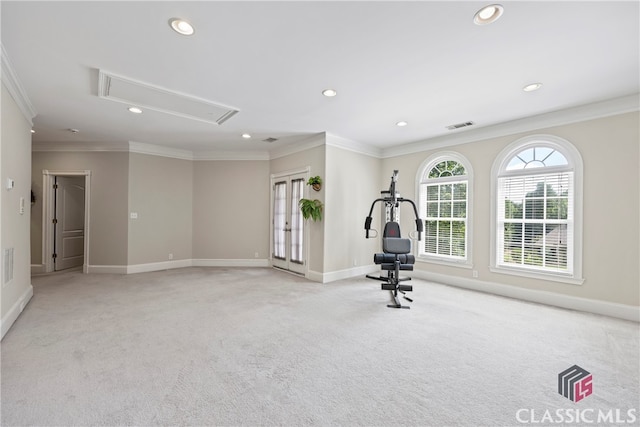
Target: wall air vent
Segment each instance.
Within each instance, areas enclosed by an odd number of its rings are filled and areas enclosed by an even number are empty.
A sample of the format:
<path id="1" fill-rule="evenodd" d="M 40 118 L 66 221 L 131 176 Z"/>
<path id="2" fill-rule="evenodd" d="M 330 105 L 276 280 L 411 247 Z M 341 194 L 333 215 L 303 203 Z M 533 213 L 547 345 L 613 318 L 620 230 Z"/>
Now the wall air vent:
<path id="1" fill-rule="evenodd" d="M 465 122 L 451 125 L 445 127 L 449 130 L 453 130 L 462 128 L 474 125 L 474 122 L 472 121 L 467 121 L 469 122 Z"/>
<path id="2" fill-rule="evenodd" d="M 277 138 L 270 137 L 265 139 L 264 138 L 263 142 L 272 143 L 278 140 Z"/>
<path id="3" fill-rule="evenodd" d="M 98 83 L 98 96 L 103 98 L 133 106 L 149 109 L 181 117 L 220 125 L 240 111 L 239 110 L 207 100 L 127 78 L 99 70 Z"/>
<path id="4" fill-rule="evenodd" d="M 4 276 L 3 279 L 3 285 L 5 285 L 12 281 L 14 276 L 14 248 L 4 248 L 3 269 Z"/>

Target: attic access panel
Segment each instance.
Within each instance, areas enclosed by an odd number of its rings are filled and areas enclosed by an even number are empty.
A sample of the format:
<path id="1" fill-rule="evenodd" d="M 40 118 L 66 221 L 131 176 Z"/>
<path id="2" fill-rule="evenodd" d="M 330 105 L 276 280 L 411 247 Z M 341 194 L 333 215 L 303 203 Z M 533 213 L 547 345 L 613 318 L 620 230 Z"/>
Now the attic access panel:
<path id="1" fill-rule="evenodd" d="M 145 108 L 181 117 L 220 125 L 240 111 L 236 109 L 193 96 L 184 94 L 160 87 L 119 76 L 99 70 L 98 87 L 98 95 L 102 98 L 138 107 Z"/>

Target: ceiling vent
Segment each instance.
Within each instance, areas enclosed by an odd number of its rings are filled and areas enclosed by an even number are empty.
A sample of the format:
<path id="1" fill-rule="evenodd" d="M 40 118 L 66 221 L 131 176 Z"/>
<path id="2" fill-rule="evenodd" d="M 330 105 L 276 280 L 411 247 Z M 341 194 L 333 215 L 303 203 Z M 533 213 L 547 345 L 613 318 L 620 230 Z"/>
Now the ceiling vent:
<path id="1" fill-rule="evenodd" d="M 474 125 L 474 122 L 472 121 L 467 121 L 469 122 L 465 122 L 451 125 L 445 127 L 449 130 L 454 130 L 470 126 Z"/>
<path id="2" fill-rule="evenodd" d="M 277 138 L 270 137 L 265 139 L 264 138 L 263 142 L 272 143 L 278 140 Z"/>
<path id="3" fill-rule="evenodd" d="M 236 109 L 199 98 L 149 84 L 136 81 L 99 70 L 98 89 L 99 97 L 133 106 L 145 108 L 181 117 L 220 125 L 240 111 Z"/>

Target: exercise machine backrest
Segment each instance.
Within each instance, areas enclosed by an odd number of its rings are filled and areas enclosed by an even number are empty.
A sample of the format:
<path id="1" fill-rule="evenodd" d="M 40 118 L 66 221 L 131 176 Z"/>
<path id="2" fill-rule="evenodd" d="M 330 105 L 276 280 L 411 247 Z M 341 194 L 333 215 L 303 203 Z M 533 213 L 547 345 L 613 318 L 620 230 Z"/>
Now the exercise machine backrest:
<path id="1" fill-rule="evenodd" d="M 417 234 L 417 240 L 421 240 L 423 229 L 423 221 L 419 218 L 418 210 L 415 204 L 412 200 L 400 197 L 395 188 L 398 175 L 398 170 L 395 170 L 391 178 L 391 182 L 389 190 L 380 192 L 385 196 L 375 200 L 372 204 L 369 214 L 365 220 L 365 224 L 366 238 L 370 238 L 370 232 L 373 219 L 373 213 L 375 206 L 378 202 L 382 202 L 389 213 L 390 221 L 386 222 L 383 238 L 387 236 L 387 225 L 393 223 L 397 224 L 398 211 L 402 203 L 408 203 L 412 206 L 415 217 L 415 221 Z M 397 231 L 397 237 L 400 237 L 399 225 Z"/>

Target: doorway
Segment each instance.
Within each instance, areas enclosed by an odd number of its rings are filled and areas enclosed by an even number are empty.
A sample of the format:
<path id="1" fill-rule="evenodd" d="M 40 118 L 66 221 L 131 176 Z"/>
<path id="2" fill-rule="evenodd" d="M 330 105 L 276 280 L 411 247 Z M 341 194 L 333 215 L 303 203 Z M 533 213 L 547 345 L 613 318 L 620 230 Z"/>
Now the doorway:
<path id="1" fill-rule="evenodd" d="M 89 227 L 90 171 L 53 171 L 43 170 L 43 248 L 42 257 L 45 273 L 81 266 L 84 273 L 88 273 L 89 245 Z"/>
<path id="2" fill-rule="evenodd" d="M 305 184 L 308 178 L 309 172 L 305 171 L 272 176 L 272 231 L 271 236 L 272 258 L 272 265 L 277 268 L 304 275 L 306 271 L 307 240 L 303 218 L 298 204 L 300 199 L 304 198 Z"/>
<path id="3" fill-rule="evenodd" d="M 81 176 L 55 176 L 54 193 L 55 215 L 53 222 L 54 232 L 53 253 L 54 263 L 54 271 L 59 271 L 80 266 L 84 264 L 84 215 L 85 179 Z"/>

